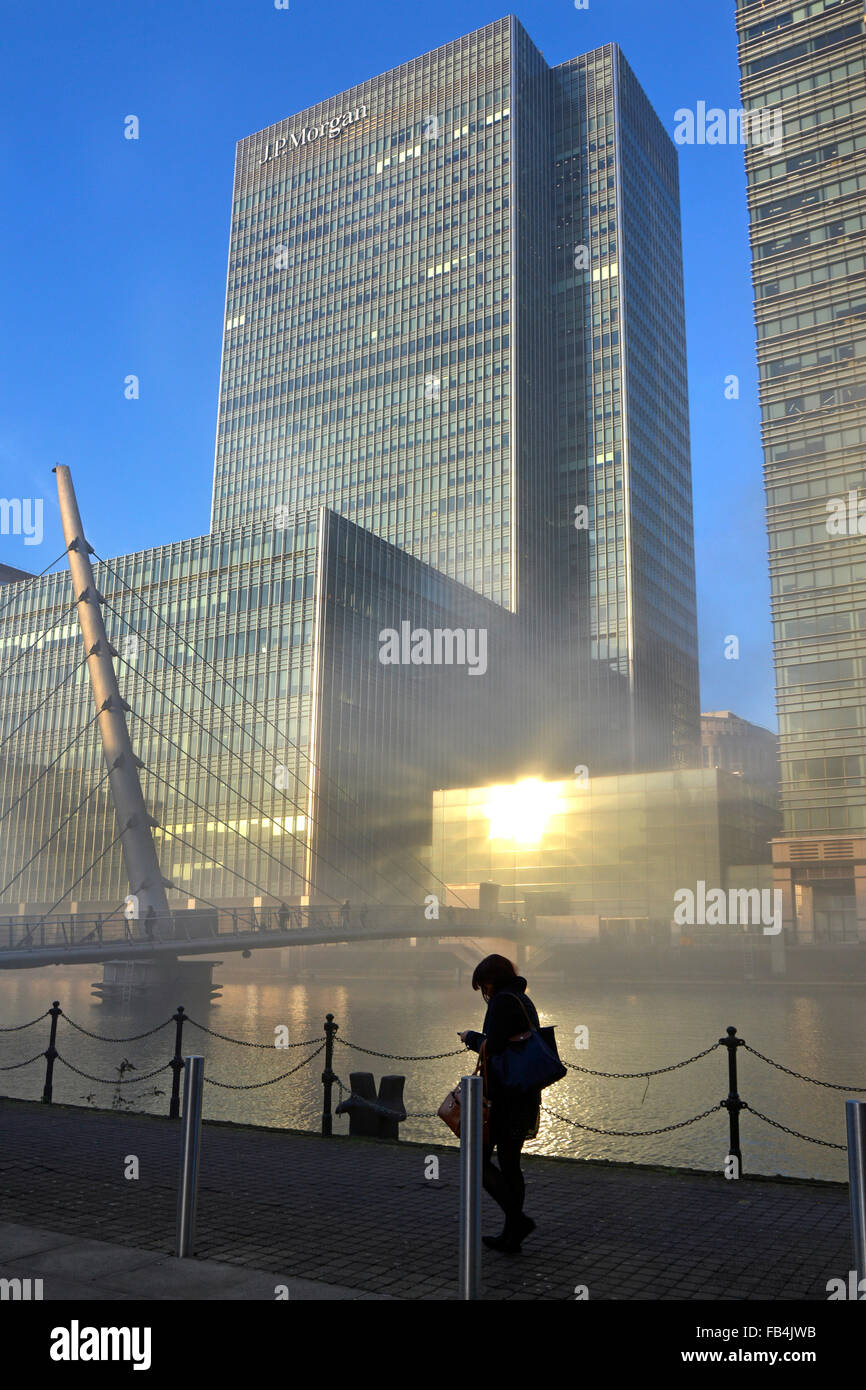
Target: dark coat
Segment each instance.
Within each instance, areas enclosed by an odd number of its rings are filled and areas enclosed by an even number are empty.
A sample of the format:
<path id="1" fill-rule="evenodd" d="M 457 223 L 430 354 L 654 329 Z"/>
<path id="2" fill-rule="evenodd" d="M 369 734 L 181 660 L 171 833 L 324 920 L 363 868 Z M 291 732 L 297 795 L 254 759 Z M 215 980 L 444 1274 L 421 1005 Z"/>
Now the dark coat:
<path id="1" fill-rule="evenodd" d="M 465 1041 L 467 1047 L 478 1053 L 483 1042 L 487 1044 L 485 1052 L 489 1064 L 490 1059 L 507 1048 L 509 1038 L 540 1026 L 536 1008 L 527 995 L 525 978 L 517 976 L 513 981 L 499 989 L 490 1000 L 484 1020 L 482 1032 L 467 1031 Z M 514 1132 L 531 1128 L 538 1111 L 541 1091 L 534 1091 L 523 1097 L 516 1097 L 498 1088 L 495 1068 L 488 1066 L 488 1094 L 493 1106 L 492 1110 L 494 1133 Z"/>

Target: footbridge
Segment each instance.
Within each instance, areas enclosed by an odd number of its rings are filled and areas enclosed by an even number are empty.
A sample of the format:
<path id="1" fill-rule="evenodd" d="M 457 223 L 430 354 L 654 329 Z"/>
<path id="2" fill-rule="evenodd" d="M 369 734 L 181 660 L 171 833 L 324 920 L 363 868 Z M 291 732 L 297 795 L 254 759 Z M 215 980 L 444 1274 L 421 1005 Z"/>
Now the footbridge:
<path id="1" fill-rule="evenodd" d="M 470 947 L 477 940 L 492 952 L 497 942 L 511 951 L 537 938 L 533 927 L 512 917 L 464 908 L 441 908 L 439 918 L 428 920 L 424 906 L 372 906 L 356 908 L 303 907 L 185 909 L 142 920 L 127 920 L 114 913 L 52 917 L 0 916 L 0 970 L 113 961 L 153 961 L 219 953 L 298 946 L 414 939 Z"/>

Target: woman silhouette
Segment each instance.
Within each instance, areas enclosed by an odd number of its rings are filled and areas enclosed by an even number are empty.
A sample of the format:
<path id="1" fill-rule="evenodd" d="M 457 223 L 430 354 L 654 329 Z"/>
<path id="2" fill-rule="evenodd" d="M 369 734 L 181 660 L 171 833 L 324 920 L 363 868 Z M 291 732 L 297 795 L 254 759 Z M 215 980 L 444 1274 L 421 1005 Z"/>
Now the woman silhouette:
<path id="1" fill-rule="evenodd" d="M 493 954 L 482 960 L 473 973 L 472 988 L 481 992 L 488 1006 L 481 1033 L 467 1030 L 458 1034 L 467 1046 L 477 1052 L 484 1042 L 488 1066 L 488 1097 L 491 1103 L 490 1140 L 483 1153 L 483 1185 L 505 1213 L 505 1224 L 501 1234 L 482 1238 L 488 1247 L 510 1253 L 519 1253 L 522 1242 L 535 1228 L 535 1222 L 523 1213 L 525 1186 L 520 1164 L 521 1151 L 527 1135 L 536 1129 L 540 1102 L 540 1090 L 517 1095 L 498 1086 L 494 1058 L 508 1047 L 509 1041 L 540 1025 L 537 1010 L 526 994 L 526 981 L 507 958 Z M 492 1161 L 494 1148 L 498 1159 L 498 1168 Z"/>

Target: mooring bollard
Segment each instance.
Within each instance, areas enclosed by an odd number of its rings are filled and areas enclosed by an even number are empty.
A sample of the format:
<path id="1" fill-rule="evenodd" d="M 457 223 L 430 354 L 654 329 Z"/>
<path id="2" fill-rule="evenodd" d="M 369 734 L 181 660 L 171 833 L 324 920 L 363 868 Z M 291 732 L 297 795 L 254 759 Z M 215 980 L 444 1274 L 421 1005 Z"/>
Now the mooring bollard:
<path id="1" fill-rule="evenodd" d="M 49 1045 L 45 1053 L 46 1061 L 46 1074 L 41 1103 L 52 1104 L 53 1084 L 53 1075 L 54 1061 L 58 1054 L 55 1047 L 58 1017 L 63 1013 L 58 1001 L 56 999 L 49 1011 L 51 1018 Z"/>
<path id="2" fill-rule="evenodd" d="M 866 1280 L 866 1102 L 852 1099 L 846 1101 L 846 1111 L 850 1204 L 853 1232 L 853 1255 L 857 1281 Z"/>
<path id="3" fill-rule="evenodd" d="M 176 1025 L 175 1052 L 170 1064 L 173 1072 L 169 1114 L 170 1118 L 180 1118 L 180 1076 L 184 1068 L 182 1053 L 182 1042 L 183 1026 L 185 1019 L 184 1007 L 179 1005 L 174 1018 Z"/>
<path id="4" fill-rule="evenodd" d="M 323 1097 L 322 1136 L 332 1136 L 332 1091 L 333 1083 L 336 1078 L 332 1069 L 333 1053 L 333 1038 L 339 1026 L 335 1023 L 333 1014 L 327 1013 L 324 1026 L 325 1038 L 325 1059 L 322 1080 L 324 1092 Z"/>
<path id="5" fill-rule="evenodd" d="M 729 1111 L 729 1155 L 735 1159 L 737 1164 L 737 1177 L 742 1176 L 743 1168 L 739 1129 L 739 1113 L 743 1108 L 747 1108 L 738 1095 L 737 1056 L 737 1048 L 744 1042 L 736 1036 L 737 1029 L 730 1025 L 726 1030 L 727 1036 L 718 1041 L 728 1049 L 729 1094 L 726 1100 L 720 1103 Z"/>
<path id="6" fill-rule="evenodd" d="M 463 1077 L 461 1083 L 460 1172 L 460 1208 L 459 1299 L 464 1300 L 478 1300 L 480 1295 L 482 1156 L 483 1078 L 477 1075 Z"/>
<path id="7" fill-rule="evenodd" d="M 194 1242 L 200 1157 L 204 1060 L 203 1056 L 189 1056 L 185 1059 L 180 1176 L 177 1215 L 177 1241 L 179 1258 L 189 1257 L 194 1254 L 193 1246 Z"/>

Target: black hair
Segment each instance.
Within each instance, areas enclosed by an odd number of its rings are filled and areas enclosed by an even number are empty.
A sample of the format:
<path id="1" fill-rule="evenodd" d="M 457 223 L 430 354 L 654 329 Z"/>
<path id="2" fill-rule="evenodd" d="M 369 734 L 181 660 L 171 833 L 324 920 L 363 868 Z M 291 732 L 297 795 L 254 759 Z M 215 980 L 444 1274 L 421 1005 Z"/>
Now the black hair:
<path id="1" fill-rule="evenodd" d="M 472 988 L 481 991 L 486 1000 L 505 985 L 514 981 L 517 977 L 517 972 L 512 962 L 502 955 L 492 954 L 483 959 L 474 970 L 472 978 Z"/>

